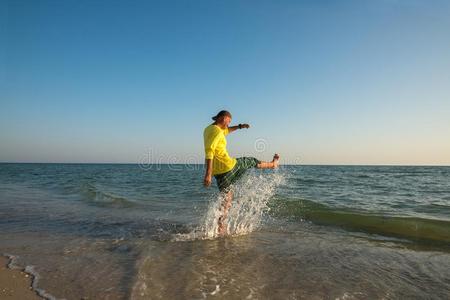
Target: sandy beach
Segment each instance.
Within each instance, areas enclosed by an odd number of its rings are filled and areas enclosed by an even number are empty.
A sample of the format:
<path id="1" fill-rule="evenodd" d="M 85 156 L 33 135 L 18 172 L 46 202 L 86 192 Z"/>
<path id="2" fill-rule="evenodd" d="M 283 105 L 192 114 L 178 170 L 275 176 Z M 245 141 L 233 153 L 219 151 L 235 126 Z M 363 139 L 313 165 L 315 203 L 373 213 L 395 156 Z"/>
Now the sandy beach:
<path id="1" fill-rule="evenodd" d="M 0 255 L 0 299 L 34 300 L 41 299 L 31 288 L 32 280 L 32 276 L 18 269 L 12 269 L 8 268 L 9 258 Z"/>

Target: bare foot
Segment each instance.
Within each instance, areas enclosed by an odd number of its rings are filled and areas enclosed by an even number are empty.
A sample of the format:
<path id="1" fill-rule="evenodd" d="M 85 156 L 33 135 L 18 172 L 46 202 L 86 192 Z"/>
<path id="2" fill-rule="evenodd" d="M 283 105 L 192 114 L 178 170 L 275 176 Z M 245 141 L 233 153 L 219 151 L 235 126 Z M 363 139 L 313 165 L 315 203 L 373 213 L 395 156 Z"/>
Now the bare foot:
<path id="1" fill-rule="evenodd" d="M 272 163 L 273 161 L 274 168 L 277 168 L 279 163 L 280 156 L 277 154 L 276 153 L 273 157 Z"/>
<path id="2" fill-rule="evenodd" d="M 227 235 L 227 229 L 224 227 L 219 227 L 218 234 L 219 237 L 223 237 Z"/>

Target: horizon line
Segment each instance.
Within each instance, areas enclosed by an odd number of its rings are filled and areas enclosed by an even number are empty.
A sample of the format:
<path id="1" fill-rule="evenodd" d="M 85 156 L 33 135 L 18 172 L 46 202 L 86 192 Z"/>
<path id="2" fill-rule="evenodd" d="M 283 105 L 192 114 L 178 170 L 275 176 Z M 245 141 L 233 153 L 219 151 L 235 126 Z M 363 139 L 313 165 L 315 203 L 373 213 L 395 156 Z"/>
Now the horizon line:
<path id="1" fill-rule="evenodd" d="M 132 165 L 206 165 L 203 163 L 150 163 L 146 163 L 144 164 L 136 162 L 10 162 L 0 161 L 0 164 L 94 164 L 103 164 Z M 450 167 L 450 164 L 344 164 L 335 164 L 317 163 L 295 164 L 291 164 L 288 163 L 284 164 L 280 164 L 280 166 L 383 166 L 416 167 Z"/>

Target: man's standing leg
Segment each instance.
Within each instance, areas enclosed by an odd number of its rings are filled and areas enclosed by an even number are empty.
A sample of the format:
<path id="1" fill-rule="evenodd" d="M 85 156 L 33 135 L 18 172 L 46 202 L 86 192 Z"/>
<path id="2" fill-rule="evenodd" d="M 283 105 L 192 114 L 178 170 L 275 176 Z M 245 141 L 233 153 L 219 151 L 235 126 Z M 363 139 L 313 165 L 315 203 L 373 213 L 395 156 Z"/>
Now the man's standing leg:
<path id="1" fill-rule="evenodd" d="M 229 208 L 230 210 L 233 195 L 232 190 L 230 190 L 224 195 L 224 199 L 222 201 L 221 207 L 222 215 L 219 217 L 218 222 L 218 231 L 219 235 L 223 235 L 227 234 L 227 224 L 226 219 L 228 214 Z"/>

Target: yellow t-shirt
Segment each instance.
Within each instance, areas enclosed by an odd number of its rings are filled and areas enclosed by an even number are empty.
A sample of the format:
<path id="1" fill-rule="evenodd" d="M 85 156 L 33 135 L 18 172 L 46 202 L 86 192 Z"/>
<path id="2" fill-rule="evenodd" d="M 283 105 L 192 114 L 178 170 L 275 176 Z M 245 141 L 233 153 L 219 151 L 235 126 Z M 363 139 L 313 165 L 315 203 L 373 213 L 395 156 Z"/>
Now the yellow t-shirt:
<path id="1" fill-rule="evenodd" d="M 223 129 L 216 125 L 212 124 L 205 128 L 204 132 L 204 136 L 205 158 L 213 160 L 213 168 L 212 175 L 222 174 L 231 170 L 235 166 L 236 162 L 235 158 L 230 157 L 226 149 L 227 142 L 225 137 L 229 132 L 228 128 Z"/>

